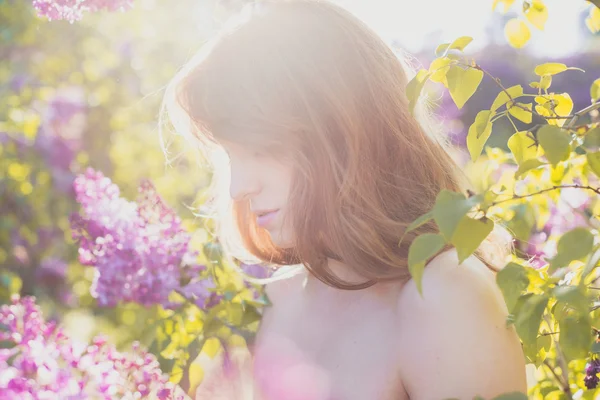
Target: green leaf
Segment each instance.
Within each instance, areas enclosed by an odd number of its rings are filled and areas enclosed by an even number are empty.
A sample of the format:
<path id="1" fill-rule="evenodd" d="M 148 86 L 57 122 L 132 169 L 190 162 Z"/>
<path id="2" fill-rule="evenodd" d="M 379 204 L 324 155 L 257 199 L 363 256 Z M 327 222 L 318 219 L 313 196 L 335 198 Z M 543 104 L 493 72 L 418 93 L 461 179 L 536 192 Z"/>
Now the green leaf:
<path id="1" fill-rule="evenodd" d="M 494 227 L 494 223 L 491 219 L 481 220 L 473 219 L 465 215 L 460 221 L 452 237 L 451 243 L 456 247 L 460 264 L 477 250 L 479 246 L 483 241 L 492 231 Z"/>
<path id="2" fill-rule="evenodd" d="M 569 231 L 562 235 L 557 244 L 557 253 L 555 257 L 550 260 L 549 273 L 553 272 L 558 268 L 564 267 L 574 260 L 582 260 L 590 254 L 592 250 L 594 242 L 594 237 L 587 229 L 579 227 Z"/>
<path id="3" fill-rule="evenodd" d="M 568 316 L 567 317 L 559 321 L 560 332 L 559 343 L 566 357 L 571 360 L 586 357 L 593 342 L 592 331 L 590 323 L 584 319 L 574 318 L 576 317 Z"/>
<path id="4" fill-rule="evenodd" d="M 505 36 L 508 40 L 509 44 L 515 48 L 520 48 L 524 47 L 529 40 L 531 36 L 530 30 L 526 24 L 522 21 L 516 18 L 511 18 L 506 24 L 504 30 Z"/>
<path id="5" fill-rule="evenodd" d="M 426 233 L 416 237 L 409 248 L 408 259 L 409 271 L 413 280 L 415 281 L 418 291 L 422 296 L 422 279 L 424 267 L 429 259 L 437 254 L 445 245 L 445 241 L 442 235 L 438 234 Z"/>
<path id="6" fill-rule="evenodd" d="M 532 104 L 526 104 L 517 102 L 516 104 L 508 108 L 509 113 L 516 118 L 525 123 L 528 124 L 532 122 Z"/>
<path id="7" fill-rule="evenodd" d="M 476 161 L 480 155 L 488 139 L 491 134 L 493 125 L 490 120 L 494 114 L 489 110 L 482 110 L 477 114 L 474 122 L 469 128 L 467 136 L 467 146 L 472 160 Z"/>
<path id="8" fill-rule="evenodd" d="M 600 127 L 596 127 L 587 131 L 584 136 L 583 145 L 586 149 L 594 151 L 600 150 Z"/>
<path id="9" fill-rule="evenodd" d="M 569 133 L 557 126 L 553 125 L 545 125 L 538 130 L 537 137 L 540 145 L 543 149 L 548 160 L 553 166 L 560 162 L 568 159 L 571 151 L 570 145 L 571 137 Z"/>
<path id="10" fill-rule="evenodd" d="M 515 320 L 515 327 L 519 336 L 526 347 L 532 347 L 537 351 L 537 338 L 542 316 L 548 301 L 548 297 L 544 294 L 533 294 L 523 303 Z"/>
<path id="11" fill-rule="evenodd" d="M 420 96 L 422 90 L 430 74 L 427 70 L 421 69 L 411 81 L 407 84 L 406 91 L 406 95 L 409 101 L 409 109 L 412 114 L 416 105 Z"/>
<path id="12" fill-rule="evenodd" d="M 593 270 L 599 264 L 600 260 L 600 247 L 597 247 L 594 252 L 588 259 L 582 273 L 581 279 L 582 283 L 585 279 Z"/>
<path id="13" fill-rule="evenodd" d="M 599 100 L 600 100 L 600 78 L 597 78 L 592 84 L 590 88 L 590 95 L 593 103 Z"/>
<path id="14" fill-rule="evenodd" d="M 513 392 L 509 393 L 503 394 L 493 398 L 492 400 L 527 400 L 527 395 L 523 393 L 519 392 Z"/>
<path id="15" fill-rule="evenodd" d="M 523 266 L 511 262 L 499 271 L 496 276 L 496 281 L 503 294 L 509 313 L 512 313 L 517 302 L 524 290 L 526 290 L 529 284 L 529 280 L 527 272 Z"/>
<path id="16" fill-rule="evenodd" d="M 401 244 L 406 234 L 420 227 L 433 219 L 433 211 L 429 211 L 428 213 L 422 215 L 408 225 L 402 236 L 399 241 L 399 245 Z"/>
<path id="17" fill-rule="evenodd" d="M 478 69 L 472 68 L 463 69 L 457 66 L 452 65 L 446 74 L 446 78 L 448 83 L 448 87 L 451 96 L 457 107 L 461 109 L 467 101 L 475 92 L 483 78 L 484 72 Z"/>
<path id="18" fill-rule="evenodd" d="M 438 194 L 433 210 L 433 214 L 436 224 L 447 242 L 451 240 L 456 229 L 461 220 L 473 207 L 481 202 L 481 196 L 473 196 L 467 199 L 462 194 L 447 190 L 443 190 Z"/>
<path id="19" fill-rule="evenodd" d="M 517 98 L 523 95 L 523 89 L 521 85 L 516 85 L 506 89 L 500 92 L 495 99 L 490 109 L 492 111 L 496 111 L 500 107 L 508 102 Z"/>
<path id="20" fill-rule="evenodd" d="M 589 312 L 589 301 L 586 297 L 582 290 L 579 286 L 559 286 L 554 288 L 553 293 L 557 300 L 562 302 L 570 306 L 574 309 L 578 311 L 581 316 L 586 316 Z"/>
<path id="21" fill-rule="evenodd" d="M 593 172 L 599 177 L 600 177 L 600 151 L 598 152 L 588 153 L 587 152 L 586 157 L 588 164 Z"/>
<path id="22" fill-rule="evenodd" d="M 536 158 L 537 153 L 537 146 L 535 141 L 530 133 L 526 131 L 517 132 L 510 137 L 507 144 L 513 155 L 517 164 L 522 165 L 525 161 Z"/>
<path id="23" fill-rule="evenodd" d="M 531 159 L 523 162 L 515 173 L 515 179 L 519 178 L 526 173 L 531 170 L 547 164 L 537 159 Z"/>

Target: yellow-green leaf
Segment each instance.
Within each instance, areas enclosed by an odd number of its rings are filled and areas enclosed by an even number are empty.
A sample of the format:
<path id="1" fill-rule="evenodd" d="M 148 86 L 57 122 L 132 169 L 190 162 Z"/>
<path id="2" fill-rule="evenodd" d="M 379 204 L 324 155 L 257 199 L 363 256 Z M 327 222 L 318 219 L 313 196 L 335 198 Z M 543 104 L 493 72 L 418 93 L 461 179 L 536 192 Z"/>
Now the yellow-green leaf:
<path id="1" fill-rule="evenodd" d="M 545 125 L 539 129 L 537 135 L 538 142 L 543 149 L 548 160 L 552 165 L 556 165 L 561 161 L 568 159 L 571 151 L 570 145 L 571 137 L 569 133 L 558 127 L 551 125 Z"/>
<path id="2" fill-rule="evenodd" d="M 463 36 L 454 40 L 450 46 L 449 45 L 449 49 L 454 49 L 458 50 L 463 51 L 466 46 L 470 43 L 472 42 L 473 38 L 468 36 Z"/>
<path id="3" fill-rule="evenodd" d="M 559 240 L 557 246 L 557 254 L 550 261 L 549 272 L 552 272 L 559 268 L 565 267 L 575 260 L 582 260 L 590 254 L 592 250 L 594 242 L 594 237 L 586 228 L 575 228 L 563 234 Z"/>
<path id="4" fill-rule="evenodd" d="M 597 78 L 592 84 L 590 88 L 590 95 L 593 103 L 599 100 L 600 100 L 600 78 Z"/>
<path id="5" fill-rule="evenodd" d="M 446 74 L 449 92 L 453 100 L 459 109 L 461 109 L 469 98 L 473 95 L 483 78 L 483 71 L 473 68 L 463 69 L 457 66 L 453 65 Z"/>
<path id="6" fill-rule="evenodd" d="M 583 146 L 587 149 L 592 151 L 596 151 L 600 150 L 600 126 L 589 130 L 585 134 L 583 142 Z"/>
<path id="7" fill-rule="evenodd" d="M 507 144 L 513 155 L 518 165 L 522 165 L 525 161 L 536 158 L 537 153 L 537 146 L 535 141 L 532 137 L 530 132 L 525 131 L 521 131 L 512 135 L 509 139 Z"/>
<path id="8" fill-rule="evenodd" d="M 420 216 L 415 220 L 408 225 L 399 241 L 399 245 L 403 240 L 406 234 L 418 228 L 433 219 L 433 212 L 431 211 L 427 213 Z"/>
<path id="9" fill-rule="evenodd" d="M 582 69 L 574 67 L 568 67 L 562 63 L 545 63 L 537 66 L 534 71 L 538 76 L 549 75 L 554 75 L 558 74 L 567 70 L 578 70 L 584 72 Z"/>
<path id="10" fill-rule="evenodd" d="M 523 89 L 521 85 L 516 85 L 506 89 L 500 92 L 495 99 L 491 107 L 491 111 L 496 111 L 500 107 L 508 102 L 517 98 L 523 95 Z"/>
<path id="11" fill-rule="evenodd" d="M 480 155 L 492 131 L 492 124 L 490 120 L 493 115 L 492 111 L 488 110 L 482 110 L 477 115 L 474 122 L 469 128 L 467 136 L 467 146 L 472 160 L 476 161 Z"/>
<path id="12" fill-rule="evenodd" d="M 431 74 L 425 69 L 421 69 L 411 81 L 407 84 L 406 91 L 406 95 L 409 101 L 409 109 L 412 113 L 418 101 L 421 92 L 425 83 Z"/>
<path id="13" fill-rule="evenodd" d="M 539 105 L 534 106 L 537 113 L 544 117 L 568 117 L 573 109 L 573 101 L 568 93 L 557 94 L 553 93 L 545 96 L 536 96 L 535 100 Z M 563 126 L 567 118 L 562 119 L 558 118 L 551 118 L 547 120 L 550 125 Z"/>
<path id="14" fill-rule="evenodd" d="M 565 355 L 570 360 L 577 359 L 586 357 L 593 342 L 592 332 L 592 328 L 589 322 L 584 319 L 569 316 L 559 321 L 560 334 L 559 339 L 559 344 Z"/>
<path id="15" fill-rule="evenodd" d="M 541 77 L 539 87 L 544 90 L 548 90 L 551 85 L 552 81 L 552 75 L 550 75 L 546 74 Z"/>
<path id="16" fill-rule="evenodd" d="M 530 170 L 535 169 L 541 166 L 546 165 L 547 164 L 543 162 L 536 158 L 532 159 L 530 159 L 523 162 L 515 173 L 515 179 L 519 178 Z"/>
<path id="17" fill-rule="evenodd" d="M 532 104 L 528 104 L 522 103 L 517 102 L 516 104 L 509 107 L 508 110 L 510 114 L 524 123 L 528 124 L 532 122 Z"/>
<path id="18" fill-rule="evenodd" d="M 600 32 L 600 8 L 593 6 L 590 9 L 590 10 L 589 14 L 585 21 L 586 25 L 588 28 L 592 33 L 596 33 Z"/>
<path id="19" fill-rule="evenodd" d="M 540 83 L 538 82 L 531 82 L 529 85 L 530 87 L 538 89 L 539 87 L 540 89 Z"/>
<path id="20" fill-rule="evenodd" d="M 428 233 L 417 236 L 413 241 L 409 249 L 408 258 L 409 271 L 413 280 L 414 280 L 418 290 L 422 295 L 422 277 L 424 268 L 429 259 L 436 255 L 445 245 L 445 240 L 441 234 L 436 234 Z"/>
<path id="21" fill-rule="evenodd" d="M 587 152 L 586 157 L 588 164 L 594 173 L 599 177 L 600 177 L 600 151 L 596 152 Z"/>
<path id="22" fill-rule="evenodd" d="M 518 264 L 511 262 L 501 269 L 496 276 L 496 281 L 503 294 L 509 313 L 511 313 L 523 291 L 526 290 L 529 284 L 529 279 L 526 271 L 524 267 Z"/>
<path id="23" fill-rule="evenodd" d="M 524 47 L 531 37 L 531 33 L 527 25 L 522 21 L 516 18 L 513 18 L 507 22 L 504 29 L 505 36 L 507 39 L 510 45 L 516 48 L 520 48 Z"/>
<path id="24" fill-rule="evenodd" d="M 473 219 L 467 216 L 463 216 L 456 228 L 452 237 L 451 242 L 457 249 L 459 264 L 461 263 L 475 252 L 479 246 L 492 231 L 494 227 L 494 223 L 491 219 L 481 220 Z"/>
<path id="25" fill-rule="evenodd" d="M 548 17 L 548 11 L 544 3 L 540 0 L 532 0 L 529 6 L 525 12 L 526 17 L 538 30 L 543 30 Z"/>
<path id="26" fill-rule="evenodd" d="M 548 301 L 548 297 L 544 294 L 534 294 L 529 296 L 521 306 L 516 317 L 515 323 L 515 327 L 521 339 L 526 347 L 532 347 L 537 351 L 537 338 L 542 316 Z"/>
<path id="27" fill-rule="evenodd" d="M 490 400 L 526 400 L 528 399 L 526 394 L 525 393 L 517 392 L 511 392 L 503 394 L 502 394 Z"/>
<path id="28" fill-rule="evenodd" d="M 447 73 L 450 68 L 450 64 L 453 60 L 447 57 L 440 57 L 432 61 L 429 68 L 429 73 L 431 74 L 429 78 L 431 81 L 440 83 L 444 84 L 444 86 L 448 87 L 446 76 Z"/>
<path id="29" fill-rule="evenodd" d="M 467 198 L 463 194 L 447 190 L 442 190 L 438 195 L 433 209 L 433 213 L 435 221 L 440 231 L 447 241 L 451 240 L 457 227 L 461 220 L 473 207 L 481 202 L 481 196 L 474 196 Z"/>

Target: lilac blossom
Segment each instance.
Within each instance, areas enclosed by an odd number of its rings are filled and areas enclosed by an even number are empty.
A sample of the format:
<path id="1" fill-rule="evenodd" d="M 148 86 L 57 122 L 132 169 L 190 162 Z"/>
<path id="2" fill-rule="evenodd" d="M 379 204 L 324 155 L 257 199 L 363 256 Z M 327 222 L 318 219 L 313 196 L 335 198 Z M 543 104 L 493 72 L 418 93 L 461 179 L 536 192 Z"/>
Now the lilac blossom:
<path id="1" fill-rule="evenodd" d="M 600 380 L 598 376 L 600 372 L 600 359 L 594 358 L 587 364 L 586 369 L 586 377 L 584 378 L 584 382 L 587 389 L 592 389 L 596 388 Z"/>
<path id="2" fill-rule="evenodd" d="M 67 20 L 70 22 L 80 20 L 85 12 L 96 12 L 102 10 L 113 11 L 123 11 L 132 8 L 133 4 L 133 0 L 33 0 L 33 5 L 40 17 L 45 17 L 51 20 Z"/>
<path id="3" fill-rule="evenodd" d="M 88 345 L 72 340 L 54 323 L 45 321 L 42 314 L 33 297 L 18 298 L 14 297 L 11 304 L 0 307 L 0 340 L 4 345 L 0 352 L 0 391 L 4 400 L 85 399 L 143 399 L 182 400 L 186 398 L 180 389 L 178 394 L 174 386 L 168 383 L 168 377 L 159 369 L 159 364 L 154 355 L 144 351 L 138 343 L 134 343 L 131 353 L 120 353 L 102 337 L 97 337 Z"/>
<path id="4" fill-rule="evenodd" d="M 162 200 L 151 183 L 146 181 L 140 185 L 138 203 L 130 202 L 121 197 L 119 188 L 100 172 L 89 169 L 76 178 L 74 184 L 77 200 L 82 208 L 82 213 L 71 216 L 74 239 L 79 242 L 79 259 L 82 264 L 95 267 L 95 277 L 92 287 L 92 293 L 101 306 L 113 306 L 121 302 L 136 302 L 143 305 L 161 304 L 168 307 L 175 306 L 169 300 L 169 294 L 175 289 L 202 307 L 209 307 L 219 300 L 208 291 L 215 286 L 210 276 L 201 281 L 193 280 L 205 268 L 194 264 L 194 253 L 188 249 L 190 236 L 184 229 L 179 218 Z M 181 281 L 191 280 L 189 284 L 182 287 Z"/>

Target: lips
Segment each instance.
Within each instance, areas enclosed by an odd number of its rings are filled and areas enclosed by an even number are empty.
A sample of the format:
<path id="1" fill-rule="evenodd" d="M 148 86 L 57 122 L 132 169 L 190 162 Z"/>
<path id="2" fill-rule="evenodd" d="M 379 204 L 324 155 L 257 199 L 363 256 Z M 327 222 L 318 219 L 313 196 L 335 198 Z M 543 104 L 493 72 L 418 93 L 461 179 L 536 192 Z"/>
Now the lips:
<path id="1" fill-rule="evenodd" d="M 279 210 L 277 209 L 273 209 L 271 210 L 261 210 L 255 211 L 255 213 L 257 217 L 257 221 L 258 225 L 265 228 L 269 226 L 275 218 L 277 215 Z"/>

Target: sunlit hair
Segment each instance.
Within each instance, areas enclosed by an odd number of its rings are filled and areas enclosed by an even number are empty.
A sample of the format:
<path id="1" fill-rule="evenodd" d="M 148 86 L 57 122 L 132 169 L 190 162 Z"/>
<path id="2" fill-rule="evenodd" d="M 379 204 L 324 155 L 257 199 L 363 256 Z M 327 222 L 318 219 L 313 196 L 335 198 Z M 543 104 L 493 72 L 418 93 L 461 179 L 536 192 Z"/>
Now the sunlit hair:
<path id="1" fill-rule="evenodd" d="M 328 1 L 308 0 L 267 0 L 247 5 L 224 26 L 177 75 L 170 84 L 165 97 L 165 107 L 177 130 L 191 133 L 209 154 L 218 154 L 218 140 L 226 140 L 279 155 L 293 164 L 294 174 L 288 207 L 296 240 L 294 248 L 282 249 L 273 244 L 267 231 L 258 226 L 246 200 L 233 202 L 226 198 L 226 179 L 215 175 L 216 193 L 223 195 L 218 200 L 222 210 L 232 216 L 235 229 L 228 225 L 227 214 L 220 217 L 219 238 L 231 255 L 241 247 L 259 260 L 280 265 L 304 264 L 309 271 L 326 284 L 343 289 L 360 289 L 381 281 L 410 279 L 407 264 L 408 247 L 417 234 L 438 231 L 434 223 L 428 223 L 406 236 L 399 247 L 398 242 L 408 224 L 431 209 L 440 190 L 464 191 L 467 182 L 446 149 L 446 145 L 434 135 L 430 118 L 423 104 L 419 104 L 415 118 L 409 111 L 405 89 L 410 71 L 403 56 L 386 44 L 374 31 L 348 11 Z M 353 284 L 342 280 L 328 268 L 327 258 L 338 259 L 363 277 L 365 283 Z M 476 254 L 489 265 L 493 264 L 490 251 L 481 249 Z M 501 249 L 501 245 L 488 240 L 493 248 Z M 215 173 L 228 170 L 215 165 Z"/>

